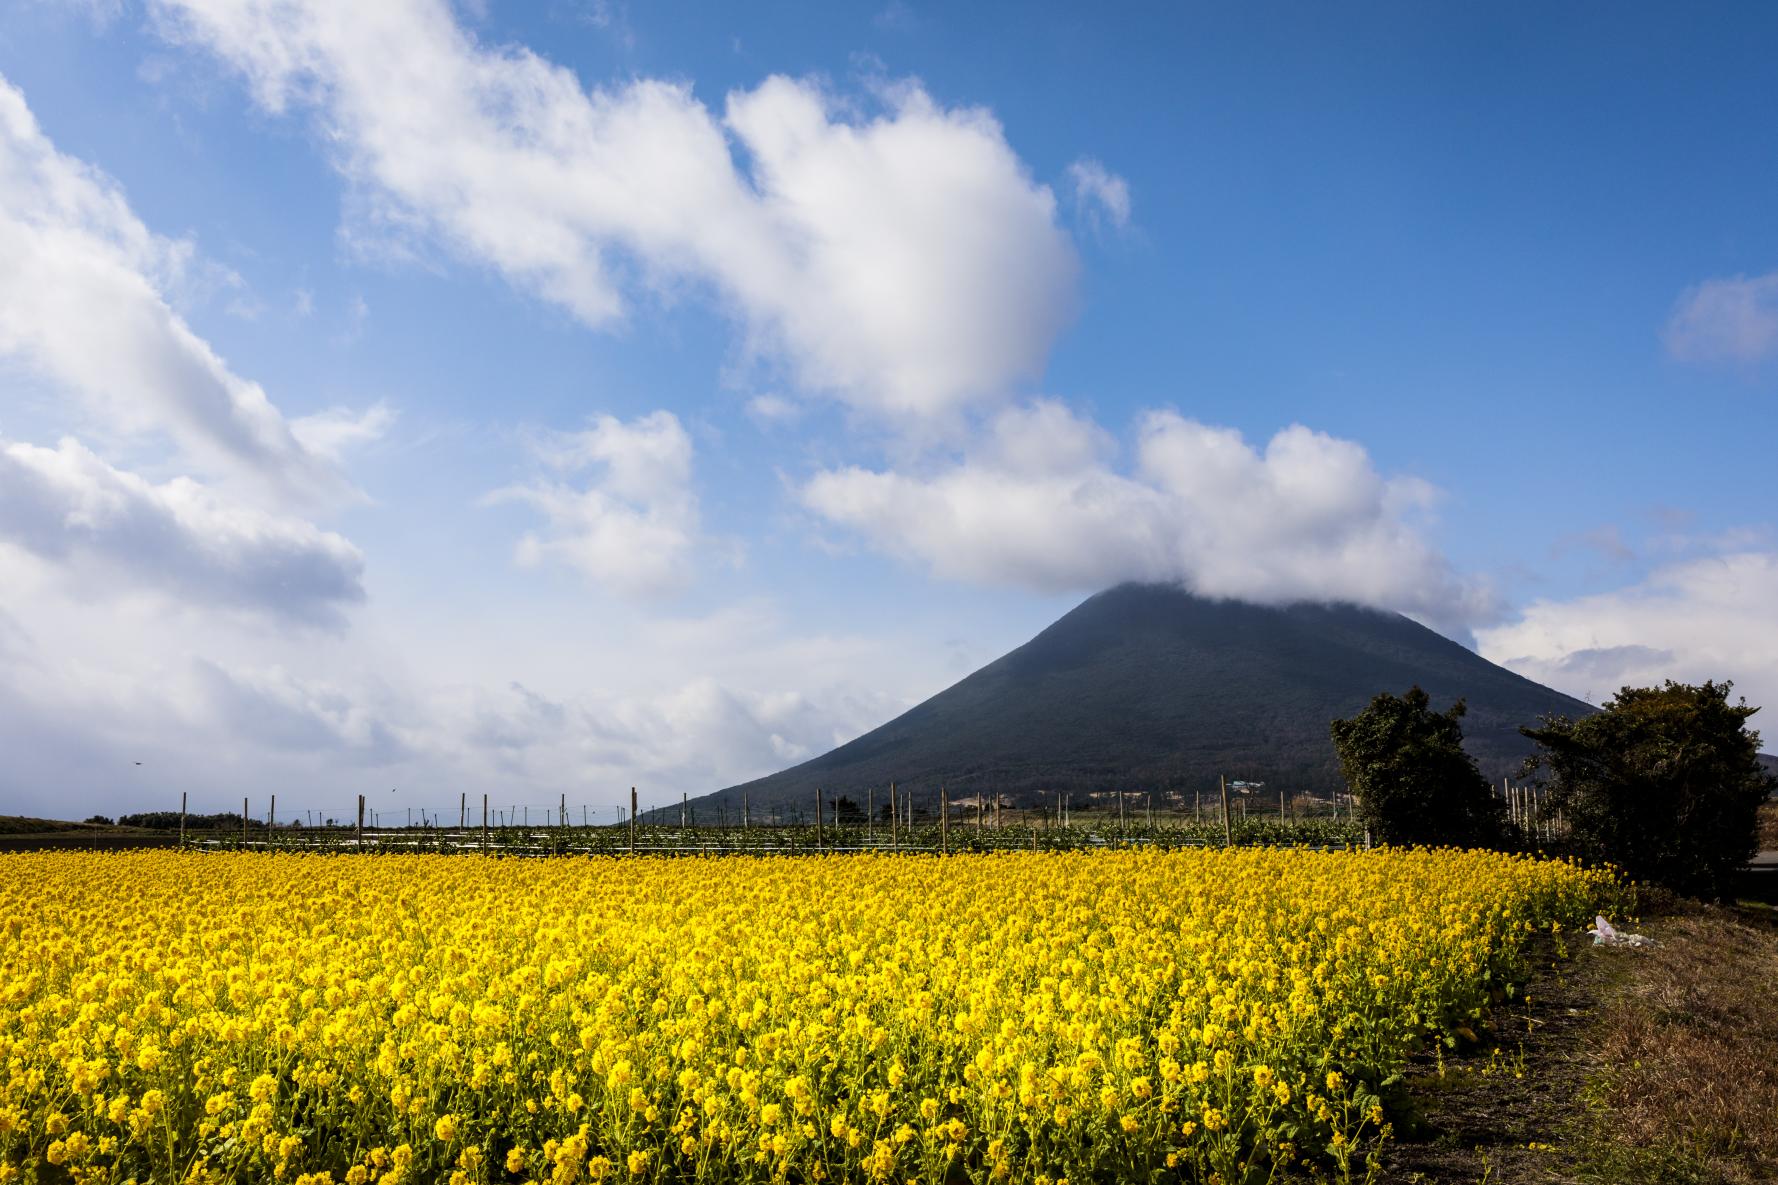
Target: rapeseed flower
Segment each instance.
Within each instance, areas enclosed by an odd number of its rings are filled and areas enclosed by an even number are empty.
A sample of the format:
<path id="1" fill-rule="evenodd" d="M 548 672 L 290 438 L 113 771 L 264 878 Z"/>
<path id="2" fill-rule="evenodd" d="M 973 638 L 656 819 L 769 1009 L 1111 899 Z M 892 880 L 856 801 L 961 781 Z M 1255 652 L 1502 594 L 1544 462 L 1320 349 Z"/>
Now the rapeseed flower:
<path id="1" fill-rule="evenodd" d="M 1238 1179 L 1311 1148 L 1336 1150 L 1322 1166 L 1335 1177 L 1373 1152 L 1389 1129 L 1377 1088 L 1416 1043 L 1475 1028 L 1493 993 L 1521 973 L 1532 932 L 1584 923 L 1616 893 L 1610 874 L 1521 856 L 1445 851 L 1346 853 L 1240 849 L 785 859 L 508 861 L 460 857 L 37 853 L 0 856 L 0 1180 L 281 1181 L 318 1185 L 593 1181 L 904 1181 L 966 1170 L 990 1180 L 1095 1180 L 1165 1164 L 1183 1180 Z"/>

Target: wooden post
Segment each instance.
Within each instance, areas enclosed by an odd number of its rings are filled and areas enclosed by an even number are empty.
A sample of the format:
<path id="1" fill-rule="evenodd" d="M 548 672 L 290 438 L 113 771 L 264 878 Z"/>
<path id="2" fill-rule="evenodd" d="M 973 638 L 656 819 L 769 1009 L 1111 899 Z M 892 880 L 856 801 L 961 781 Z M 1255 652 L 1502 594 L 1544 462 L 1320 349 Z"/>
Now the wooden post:
<path id="1" fill-rule="evenodd" d="M 185 846 L 186 838 L 187 800 L 188 792 L 181 793 L 180 831 L 179 836 L 181 849 Z"/>
<path id="2" fill-rule="evenodd" d="M 941 842 L 942 852 L 948 855 L 948 808 L 949 804 L 948 793 L 941 783 L 940 794 Z"/>
<path id="3" fill-rule="evenodd" d="M 874 844 L 874 782 L 867 790 L 867 841 Z"/>
<path id="4" fill-rule="evenodd" d="M 460 801 L 459 830 L 465 829 L 467 825 L 467 813 L 466 792 L 460 792 Z"/>
<path id="5" fill-rule="evenodd" d="M 489 802 L 488 795 L 484 792 L 482 807 L 482 851 L 484 855 L 489 854 L 490 848 L 489 815 Z"/>
<path id="6" fill-rule="evenodd" d="M 633 855 L 636 849 L 637 827 L 636 815 L 637 803 L 637 791 L 633 785 L 630 794 L 629 837 L 629 850 Z"/>
<path id="7" fill-rule="evenodd" d="M 276 795 L 271 794 L 268 810 L 268 834 L 275 826 L 275 817 Z"/>
<path id="8" fill-rule="evenodd" d="M 358 795 L 357 810 L 356 837 L 357 845 L 362 847 L 365 806 L 364 794 Z"/>
<path id="9" fill-rule="evenodd" d="M 824 832 L 823 828 L 824 814 L 821 788 L 818 786 L 815 791 L 815 816 L 817 849 L 824 847 Z"/>
<path id="10" fill-rule="evenodd" d="M 892 847 L 896 847 L 899 828 L 899 810 L 896 792 L 896 783 L 892 780 L 889 785 L 890 826 L 890 838 Z"/>
<path id="11" fill-rule="evenodd" d="M 1225 846 L 1232 846 L 1232 827 L 1230 815 L 1230 802 L 1228 793 L 1226 776 L 1219 775 L 1221 790 L 1222 807 L 1225 837 Z"/>
<path id="12" fill-rule="evenodd" d="M 1121 787 L 1117 793 L 1120 839 L 1127 839 L 1127 824 L 1125 806 L 1125 793 Z"/>
<path id="13" fill-rule="evenodd" d="M 1037 828 L 1034 822 L 1031 826 L 1031 851 L 1037 852 Z"/>
<path id="14" fill-rule="evenodd" d="M 242 821 L 242 843 L 244 849 L 248 841 L 248 818 L 249 804 L 248 800 L 245 796 L 243 800 Z"/>
<path id="15" fill-rule="evenodd" d="M 558 814 L 558 827 L 566 827 L 566 809 L 565 792 L 560 794 Z"/>
<path id="16" fill-rule="evenodd" d="M 1146 824 L 1151 833 L 1154 827 L 1153 808 L 1153 794 L 1151 790 L 1146 796 Z"/>
<path id="17" fill-rule="evenodd" d="M 681 828 L 683 831 L 688 825 L 688 794 L 682 791 Z"/>
<path id="18" fill-rule="evenodd" d="M 746 791 L 743 791 L 742 827 L 744 831 L 750 827 L 750 810 L 749 797 Z"/>

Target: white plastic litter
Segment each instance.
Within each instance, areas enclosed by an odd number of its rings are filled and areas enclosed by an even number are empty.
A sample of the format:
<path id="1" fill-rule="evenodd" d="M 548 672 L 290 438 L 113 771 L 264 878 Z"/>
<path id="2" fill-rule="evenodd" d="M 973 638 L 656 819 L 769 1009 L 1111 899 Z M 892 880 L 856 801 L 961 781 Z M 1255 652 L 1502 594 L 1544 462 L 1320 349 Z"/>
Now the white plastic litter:
<path id="1" fill-rule="evenodd" d="M 1596 915 L 1596 925 L 1587 932 L 1593 937 L 1594 945 L 1601 945 L 1639 947 L 1651 947 L 1656 945 L 1655 940 L 1643 935 L 1626 933 L 1616 930 L 1603 915 Z"/>

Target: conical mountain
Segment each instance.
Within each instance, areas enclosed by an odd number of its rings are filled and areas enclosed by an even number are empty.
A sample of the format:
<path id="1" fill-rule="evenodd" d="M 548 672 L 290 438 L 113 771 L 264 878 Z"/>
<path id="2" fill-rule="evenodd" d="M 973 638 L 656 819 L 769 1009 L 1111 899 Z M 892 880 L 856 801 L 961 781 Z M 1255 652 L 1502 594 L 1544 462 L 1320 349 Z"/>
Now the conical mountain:
<path id="1" fill-rule="evenodd" d="M 1513 771 L 1531 748 L 1516 730 L 1546 713 L 1587 714 L 1590 706 L 1489 662 L 1472 651 L 1398 614 L 1341 604 L 1300 604 L 1278 607 L 1205 599 L 1171 586 L 1126 584 L 1095 595 L 1023 645 L 873 731 L 808 762 L 701 799 L 700 804 L 738 807 L 744 792 L 751 806 L 808 808 L 819 786 L 831 801 L 843 795 L 862 806 L 866 791 L 896 782 L 920 794 L 944 785 L 959 796 L 994 791 L 1025 804 L 1056 790 L 1213 790 L 1219 776 L 1320 793 L 1340 785 L 1328 723 L 1362 709 L 1375 694 L 1424 687 L 1440 711 L 1459 696 L 1467 701 L 1466 745 L 1491 779 Z"/>

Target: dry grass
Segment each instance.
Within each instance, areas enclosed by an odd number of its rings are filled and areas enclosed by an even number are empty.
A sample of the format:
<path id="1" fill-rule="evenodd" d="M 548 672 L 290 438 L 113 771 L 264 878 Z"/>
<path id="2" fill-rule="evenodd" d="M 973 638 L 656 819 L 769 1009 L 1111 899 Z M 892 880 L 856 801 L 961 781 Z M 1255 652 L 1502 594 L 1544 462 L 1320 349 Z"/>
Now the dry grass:
<path id="1" fill-rule="evenodd" d="M 1761 804 L 1758 811 L 1758 842 L 1761 850 L 1778 850 L 1778 801 L 1768 801 Z"/>
<path id="2" fill-rule="evenodd" d="M 1658 939 L 1654 949 L 1580 948 L 1567 960 L 1554 951 L 1529 986 L 1531 1006 L 1509 1004 L 1496 1010 L 1492 1040 L 1503 1055 L 1422 1060 L 1407 1082 L 1420 1122 L 1408 1122 L 1382 1176 L 1387 1185 L 1742 1185 L 1778 1181 L 1778 911 L 1677 904 L 1633 927 Z"/>
<path id="3" fill-rule="evenodd" d="M 1664 919 L 1654 929 L 1663 945 L 1647 953 L 1631 977 L 1601 1005 L 1597 1027 L 1599 1070 L 1589 1093 L 1590 1115 L 1579 1141 L 1592 1179 L 1614 1182 L 1720 1182 L 1738 1185 L 1778 1180 L 1778 928 L 1770 911 L 1693 907 Z"/>

